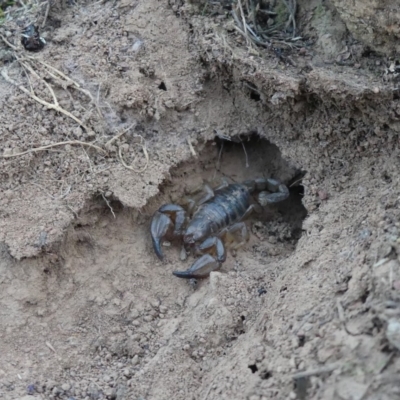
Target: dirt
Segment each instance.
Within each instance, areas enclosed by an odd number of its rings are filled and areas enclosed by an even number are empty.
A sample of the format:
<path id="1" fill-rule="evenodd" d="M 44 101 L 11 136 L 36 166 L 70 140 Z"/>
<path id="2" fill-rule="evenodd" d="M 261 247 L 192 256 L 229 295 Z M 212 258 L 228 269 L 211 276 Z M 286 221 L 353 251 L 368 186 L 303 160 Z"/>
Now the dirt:
<path id="1" fill-rule="evenodd" d="M 400 111 L 397 76 L 395 24 L 380 9 L 368 22 L 373 26 L 366 37 L 361 22 L 371 1 L 356 1 L 367 8 L 347 7 L 343 1 L 298 1 L 297 26 L 303 38 L 299 47 L 251 47 L 235 29 L 228 2 L 122 0 L 51 3 L 45 20 L 47 3 L 26 2 L 25 7 L 13 6 L 0 31 L 9 44 L 1 43 L 0 116 L 1 152 L 0 199 L 0 399 L 146 399 L 335 399 L 350 400 L 399 398 L 400 342 L 399 154 Z M 171 271 L 187 269 L 195 259 L 180 260 L 180 243 L 164 243 L 165 262 L 159 261 L 154 254 L 149 231 L 152 214 L 167 201 L 181 204 L 206 182 L 216 187 L 223 178 L 235 183 L 259 177 L 279 179 L 291 189 L 289 199 L 249 218 L 250 241 L 242 248 L 230 253 L 221 270 L 194 284 L 173 276 Z M 37 53 L 28 53 L 20 43 L 20 29 L 35 20 L 47 45 Z M 61 109 L 50 109 L 38 101 L 54 102 L 53 92 Z"/>

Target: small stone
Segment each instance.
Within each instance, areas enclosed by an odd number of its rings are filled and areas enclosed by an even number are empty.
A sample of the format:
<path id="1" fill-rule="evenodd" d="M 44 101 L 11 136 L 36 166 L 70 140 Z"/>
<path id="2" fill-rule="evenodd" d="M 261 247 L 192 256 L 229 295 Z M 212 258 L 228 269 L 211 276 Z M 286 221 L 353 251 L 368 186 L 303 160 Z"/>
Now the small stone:
<path id="1" fill-rule="evenodd" d="M 120 147 L 121 152 L 126 153 L 129 151 L 129 144 L 125 143 L 126 144 L 122 144 Z"/>
<path id="2" fill-rule="evenodd" d="M 67 383 L 63 383 L 65 384 L 62 384 L 61 389 L 65 392 L 69 391 L 71 387 L 71 385 Z"/>
<path id="3" fill-rule="evenodd" d="M 320 199 L 321 200 L 323 201 L 328 199 L 329 197 L 328 193 L 326 191 L 322 190 L 320 190 L 319 192 L 318 190 L 318 195 Z"/>
<path id="4" fill-rule="evenodd" d="M 388 322 L 388 323 L 386 331 L 386 336 L 391 345 L 393 346 L 398 350 L 400 350 L 400 321 L 394 318 L 391 318 Z"/>
<path id="5" fill-rule="evenodd" d="M 165 247 L 170 247 L 171 245 L 171 243 L 167 241 L 165 241 L 161 244 Z"/>
<path id="6" fill-rule="evenodd" d="M 29 395 L 33 395 L 35 393 L 36 389 L 34 384 L 30 384 L 29 386 L 28 384 L 27 390 L 27 394 Z"/>
<path id="7" fill-rule="evenodd" d="M 182 247 L 180 254 L 180 260 L 182 261 L 186 261 L 186 260 L 188 256 L 188 255 L 184 247 Z"/>
<path id="8" fill-rule="evenodd" d="M 229 306 L 234 304 L 235 302 L 233 298 L 228 298 L 226 301 L 226 305 L 227 305 Z"/>
<path id="9" fill-rule="evenodd" d="M 135 365 L 139 364 L 139 359 L 138 355 L 136 355 L 132 358 L 131 363 L 133 365 Z"/>
<path id="10" fill-rule="evenodd" d="M 150 304 L 153 308 L 158 309 L 160 305 L 160 302 L 157 298 L 156 300 L 150 301 Z"/>
<path id="11" fill-rule="evenodd" d="M 166 314 L 168 310 L 168 308 L 166 306 L 162 305 L 159 307 L 160 312 L 164 314 Z"/>
<path id="12" fill-rule="evenodd" d="M 113 388 L 109 387 L 105 389 L 104 394 L 105 394 L 107 398 L 115 398 L 116 392 L 115 388 Z"/>
<path id="13" fill-rule="evenodd" d="M 140 314 L 139 314 L 138 310 L 134 309 L 132 309 L 129 314 L 129 315 L 131 319 L 135 319 L 139 317 Z"/>
<path id="14" fill-rule="evenodd" d="M 124 376 L 128 378 L 132 377 L 131 376 L 131 371 L 127 368 L 126 367 L 123 371 Z"/>
<path id="15" fill-rule="evenodd" d="M 81 127 L 76 127 L 73 131 L 74 136 L 78 138 L 80 138 L 82 136 L 83 132 Z"/>

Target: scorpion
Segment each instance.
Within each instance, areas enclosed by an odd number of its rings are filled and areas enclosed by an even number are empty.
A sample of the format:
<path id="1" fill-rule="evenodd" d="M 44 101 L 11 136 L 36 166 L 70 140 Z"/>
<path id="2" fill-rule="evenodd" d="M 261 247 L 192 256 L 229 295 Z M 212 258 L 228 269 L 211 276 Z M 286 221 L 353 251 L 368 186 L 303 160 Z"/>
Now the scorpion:
<path id="1" fill-rule="evenodd" d="M 226 260 L 227 254 L 226 245 L 233 244 L 232 248 L 236 249 L 243 245 L 250 237 L 246 225 L 243 221 L 254 212 L 260 213 L 263 207 L 285 201 L 289 196 L 289 188 L 277 180 L 269 178 L 260 178 L 253 180 L 247 180 L 242 183 L 236 183 L 230 184 L 226 181 L 213 190 L 207 183 L 204 187 L 205 193 L 197 202 L 191 199 L 188 200 L 188 210 L 177 204 L 164 204 L 154 214 L 151 223 L 151 235 L 154 251 L 161 262 L 164 258 L 160 243 L 165 239 L 172 240 L 178 239 L 183 240 L 183 249 L 187 252 L 193 249 L 195 254 L 199 256 L 187 271 L 173 271 L 174 276 L 187 279 L 200 279 L 207 278 L 212 271 L 218 271 Z"/>

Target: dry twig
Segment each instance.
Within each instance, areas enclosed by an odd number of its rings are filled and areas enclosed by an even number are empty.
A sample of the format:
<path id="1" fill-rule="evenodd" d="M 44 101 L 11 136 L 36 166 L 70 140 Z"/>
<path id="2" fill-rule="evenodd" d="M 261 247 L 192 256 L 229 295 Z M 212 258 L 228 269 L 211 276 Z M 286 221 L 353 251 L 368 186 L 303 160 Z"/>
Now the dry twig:
<path id="1" fill-rule="evenodd" d="M 30 149 L 26 151 L 19 153 L 7 155 L 3 155 L 2 157 L 5 158 L 9 158 L 24 155 L 29 153 L 43 151 L 48 149 L 51 148 L 64 145 L 81 145 L 90 147 L 96 149 L 96 150 L 105 154 L 107 153 L 105 150 L 91 143 L 81 142 L 83 141 L 72 140 L 74 141 L 70 141 L 60 142 L 48 145 Z"/>
<path id="2" fill-rule="evenodd" d="M 191 154 L 196 158 L 197 158 L 197 154 L 191 142 L 190 138 L 187 138 L 187 140 Z"/>
<path id="3" fill-rule="evenodd" d="M 295 36 L 297 28 L 295 15 L 297 10 L 297 0 L 278 0 L 274 9 L 269 9 L 271 3 L 266 4 L 260 0 L 244 1 L 244 8 L 241 0 L 236 0 L 236 5 L 232 9 L 232 15 L 236 23 L 235 28 L 246 40 L 248 46 L 250 47 L 252 43 L 268 48 L 275 44 L 287 47 L 297 47 L 296 42 L 303 38 Z M 282 20 L 286 17 L 286 23 Z"/>

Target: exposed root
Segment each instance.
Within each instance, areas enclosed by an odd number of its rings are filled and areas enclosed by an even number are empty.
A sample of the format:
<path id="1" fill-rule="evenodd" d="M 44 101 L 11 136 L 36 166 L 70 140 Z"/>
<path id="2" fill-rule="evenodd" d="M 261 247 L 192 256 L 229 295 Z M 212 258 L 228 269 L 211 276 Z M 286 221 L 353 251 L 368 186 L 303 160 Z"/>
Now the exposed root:
<path id="1" fill-rule="evenodd" d="M 76 82 L 54 67 L 39 59 L 28 55 L 27 59 L 31 61 L 35 61 L 39 63 L 45 67 L 45 72 L 52 77 L 55 81 L 59 81 L 60 86 L 65 89 L 69 86 L 73 86 L 77 90 L 89 97 L 91 101 L 95 106 L 100 118 L 103 118 L 100 108 L 98 104 L 98 100 L 96 101 L 92 95 L 88 90 L 84 89 Z M 63 79 L 67 82 L 63 82 L 62 80 Z M 25 59 L 21 59 L 22 62 Z"/>
<path id="2" fill-rule="evenodd" d="M 192 155 L 196 158 L 197 158 L 197 154 L 190 140 L 190 138 L 187 138 L 187 140 L 189 147 L 190 150 Z"/>
<path id="3" fill-rule="evenodd" d="M 145 171 L 147 169 L 149 162 L 149 157 L 145 143 L 143 145 L 144 140 L 142 136 L 140 135 L 136 135 L 136 136 L 141 138 L 142 142 L 140 145 L 141 146 L 146 159 L 146 163 L 144 167 L 142 169 L 138 170 L 131 166 L 126 164 L 122 156 L 122 149 L 120 146 L 118 151 L 119 157 L 121 162 L 124 167 L 137 173 L 141 173 Z"/>
<path id="4" fill-rule="evenodd" d="M 101 193 L 103 199 L 107 205 L 110 210 L 112 215 L 113 215 L 113 216 L 115 220 L 116 216 L 112 207 L 107 199 L 104 194 L 105 193 Z"/>
<path id="5" fill-rule="evenodd" d="M 60 142 L 48 145 L 30 149 L 26 151 L 14 154 L 9 154 L 1 156 L 4 158 L 9 158 L 23 155 L 35 152 L 43 151 L 54 147 L 66 145 L 79 145 L 91 147 L 104 154 L 108 153 L 103 149 L 91 143 L 90 143 L 74 140 L 75 141 L 70 141 Z"/>
<path id="6" fill-rule="evenodd" d="M 35 95 L 35 93 L 30 91 L 23 86 L 18 83 L 8 76 L 7 70 L 4 67 L 1 71 L 1 74 L 6 81 L 11 84 L 15 86 L 23 92 L 29 96 L 37 102 L 45 106 L 49 109 L 53 109 L 67 116 L 72 119 L 85 129 L 88 130 L 88 129 L 83 122 L 68 111 L 64 109 L 59 105 L 53 90 L 49 84 L 41 78 L 40 78 L 44 83 L 49 90 L 53 98 L 54 103 L 50 103 L 42 99 Z M 24 63 L 24 67 L 31 71 L 32 71 L 31 67 Z"/>
<path id="7" fill-rule="evenodd" d="M 134 123 L 129 126 L 129 127 L 125 129 L 121 132 L 116 135 L 107 142 L 106 141 L 105 148 L 108 148 L 111 144 L 122 136 L 126 133 L 137 124 L 135 123 Z"/>
<path id="8" fill-rule="evenodd" d="M 46 4 L 46 6 L 44 18 L 42 23 L 41 26 L 43 28 L 45 27 L 47 20 L 50 9 L 50 0 L 46 0 L 48 1 L 42 4 Z"/>
<path id="9" fill-rule="evenodd" d="M 1 74 L 6 81 L 15 86 L 39 103 L 45 106 L 49 109 L 53 109 L 63 114 L 72 119 L 85 129 L 88 130 L 88 129 L 83 122 L 71 113 L 60 106 L 52 88 L 51 85 L 46 82 L 33 67 L 32 64 L 35 62 L 39 63 L 44 69 L 46 74 L 48 75 L 65 89 L 69 86 L 73 87 L 90 98 L 91 102 L 95 105 L 97 111 L 100 118 L 103 118 L 100 108 L 92 95 L 88 90 L 84 89 L 76 82 L 54 67 L 35 57 L 31 56 L 27 56 L 23 57 L 19 56 L 19 48 L 10 43 L 5 37 L 1 35 L 1 38 L 5 44 L 15 51 L 14 55 L 17 61 L 28 71 L 45 85 L 49 91 L 53 99 L 53 103 L 50 103 L 42 99 L 35 94 L 31 84 L 31 89 L 30 91 L 9 77 L 7 70 L 3 67 Z"/>

